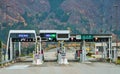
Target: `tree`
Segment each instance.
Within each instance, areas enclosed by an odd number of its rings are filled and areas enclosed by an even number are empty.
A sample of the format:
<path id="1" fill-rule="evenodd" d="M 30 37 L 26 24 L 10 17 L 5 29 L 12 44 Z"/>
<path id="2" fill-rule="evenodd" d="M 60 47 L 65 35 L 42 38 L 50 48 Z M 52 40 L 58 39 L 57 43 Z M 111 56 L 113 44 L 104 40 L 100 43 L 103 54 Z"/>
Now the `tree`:
<path id="1" fill-rule="evenodd" d="M 0 40 L 0 48 L 2 48 L 2 42 Z"/>
<path id="2" fill-rule="evenodd" d="M 0 62 L 2 62 L 2 42 L 0 40 Z"/>

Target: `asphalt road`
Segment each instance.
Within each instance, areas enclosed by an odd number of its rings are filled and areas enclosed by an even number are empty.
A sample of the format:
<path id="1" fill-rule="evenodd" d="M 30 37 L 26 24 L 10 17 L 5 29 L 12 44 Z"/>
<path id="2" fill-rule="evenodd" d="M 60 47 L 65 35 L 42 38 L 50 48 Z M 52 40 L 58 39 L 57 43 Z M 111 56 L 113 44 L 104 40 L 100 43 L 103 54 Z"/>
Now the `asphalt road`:
<path id="1" fill-rule="evenodd" d="M 57 49 L 58 49 L 60 48 L 55 48 L 44 52 L 44 59 L 47 60 L 56 60 L 57 58 L 56 54 L 57 56 Z M 76 49 L 72 47 L 68 48 L 70 49 L 66 49 L 66 58 L 69 60 L 74 60 L 75 58 L 75 51 Z"/>
<path id="2" fill-rule="evenodd" d="M 120 65 L 118 65 L 107 63 L 93 62 L 89 63 L 91 62 L 84 63 L 76 62 L 69 62 L 69 64 L 67 65 L 61 65 L 56 62 L 45 62 L 41 65 L 37 66 L 32 64 L 32 62 L 25 62 L 23 63 L 16 63 L 8 67 L 2 68 L 0 68 L 0 74 L 120 74 Z M 51 50 L 47 52 L 45 52 L 45 59 L 54 59 L 56 58 L 55 53 L 56 55 L 56 50 L 55 52 L 56 49 L 52 50 Z M 74 52 L 70 52 L 75 50 L 68 51 L 67 49 L 67 58 L 72 59 L 74 58 Z"/>
<path id="3" fill-rule="evenodd" d="M 0 74 L 120 74 L 120 65 L 116 65 L 107 63 L 97 63 L 99 62 L 95 63 L 82 63 L 74 62 L 70 62 L 70 64 L 66 65 L 60 65 L 56 63 L 58 62 L 46 62 L 41 65 L 39 66 L 32 65 L 31 63 L 17 63 L 11 66 L 4 68 L 0 69 Z"/>

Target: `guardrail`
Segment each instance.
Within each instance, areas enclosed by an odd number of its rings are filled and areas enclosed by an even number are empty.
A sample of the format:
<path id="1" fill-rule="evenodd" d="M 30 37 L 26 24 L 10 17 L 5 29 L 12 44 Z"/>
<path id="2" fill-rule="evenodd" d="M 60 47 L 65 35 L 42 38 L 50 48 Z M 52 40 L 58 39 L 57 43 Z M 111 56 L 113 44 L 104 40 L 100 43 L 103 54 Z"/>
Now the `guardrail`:
<path id="1" fill-rule="evenodd" d="M 0 67 L 5 67 L 10 65 L 16 62 L 14 61 L 16 60 L 7 60 L 9 61 L 4 61 L 0 62 Z"/>

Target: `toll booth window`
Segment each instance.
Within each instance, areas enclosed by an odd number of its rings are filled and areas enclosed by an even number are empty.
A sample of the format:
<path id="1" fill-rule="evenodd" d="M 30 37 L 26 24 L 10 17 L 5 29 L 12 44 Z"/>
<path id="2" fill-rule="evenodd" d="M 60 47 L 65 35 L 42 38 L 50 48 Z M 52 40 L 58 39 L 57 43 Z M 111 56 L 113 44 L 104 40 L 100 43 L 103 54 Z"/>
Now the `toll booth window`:
<path id="1" fill-rule="evenodd" d="M 68 38 L 68 34 L 58 34 L 58 38 Z"/>

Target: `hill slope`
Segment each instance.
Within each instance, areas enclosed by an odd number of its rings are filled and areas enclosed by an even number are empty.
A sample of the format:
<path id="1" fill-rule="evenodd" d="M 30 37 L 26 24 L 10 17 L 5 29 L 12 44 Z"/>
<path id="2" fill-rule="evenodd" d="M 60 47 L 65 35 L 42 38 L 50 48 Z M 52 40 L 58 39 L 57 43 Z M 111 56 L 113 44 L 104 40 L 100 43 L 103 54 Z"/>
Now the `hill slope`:
<path id="1" fill-rule="evenodd" d="M 1 28 L 0 36 L 3 40 L 7 39 L 7 35 L 9 30 L 12 29 L 33 29 L 37 30 L 44 29 L 70 29 L 72 33 L 110 33 L 119 35 L 120 32 L 119 27 L 120 29 L 120 25 L 115 22 L 117 22 L 116 18 L 120 19 L 119 13 L 120 11 L 120 0 L 0 0 L 0 30 Z M 116 3 L 118 6 L 118 15 L 116 15 L 116 11 L 115 7 Z"/>

